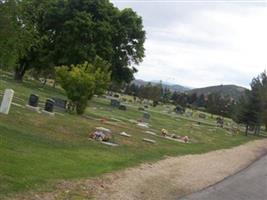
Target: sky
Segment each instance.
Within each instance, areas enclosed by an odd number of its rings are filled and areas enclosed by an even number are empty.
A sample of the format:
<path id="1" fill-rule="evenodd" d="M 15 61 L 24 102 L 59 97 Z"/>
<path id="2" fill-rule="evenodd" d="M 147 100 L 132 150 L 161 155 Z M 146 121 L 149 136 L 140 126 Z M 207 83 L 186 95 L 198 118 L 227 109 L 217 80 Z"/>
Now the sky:
<path id="1" fill-rule="evenodd" d="M 121 9 L 126 8 L 132 8 L 135 12 L 142 17 L 145 31 L 146 31 L 145 54 L 146 55 L 142 63 L 136 66 L 139 72 L 135 74 L 136 79 L 141 79 L 149 81 L 154 80 L 161 80 L 165 82 L 173 83 L 195 88 L 214 85 L 229 84 L 233 84 L 243 86 L 249 88 L 249 84 L 253 78 L 262 72 L 267 69 L 267 0 L 157 0 L 111 0 L 113 4 Z"/>

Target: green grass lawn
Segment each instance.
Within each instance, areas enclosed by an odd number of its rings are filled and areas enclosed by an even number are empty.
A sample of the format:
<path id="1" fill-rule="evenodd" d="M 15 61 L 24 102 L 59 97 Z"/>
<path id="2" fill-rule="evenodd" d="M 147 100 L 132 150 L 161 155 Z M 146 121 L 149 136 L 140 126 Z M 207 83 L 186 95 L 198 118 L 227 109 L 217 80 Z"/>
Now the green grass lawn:
<path id="1" fill-rule="evenodd" d="M 160 129 L 164 128 L 178 135 L 186 135 L 190 137 L 192 142 L 188 144 L 178 143 L 144 133 L 144 129 L 138 127 L 128 120 L 139 120 L 142 116 L 142 112 L 138 111 L 138 106 L 129 105 L 127 111 L 123 111 L 109 107 L 109 101 L 103 98 L 95 98 L 90 101 L 85 114 L 88 118 L 74 115 L 66 113 L 62 114 L 57 114 L 53 117 L 37 113 L 24 108 L 12 105 L 9 115 L 0 114 L 0 199 L 5 196 L 29 190 L 52 190 L 57 181 L 92 177 L 116 170 L 136 165 L 143 162 L 154 161 L 164 158 L 164 156 L 172 156 L 201 153 L 222 148 L 228 148 L 242 144 L 257 137 L 246 137 L 242 135 L 232 136 L 223 129 L 206 125 L 194 126 L 195 122 L 180 118 L 174 115 L 169 115 L 164 112 L 164 107 L 153 108 L 149 109 L 151 116 L 150 123 L 151 127 L 149 130 L 159 133 Z M 34 81 L 28 81 L 22 84 L 14 82 L 9 76 L 0 76 L 0 94 L 7 88 L 12 88 L 15 92 L 14 102 L 23 105 L 27 103 L 29 95 L 32 93 L 38 94 L 43 102 L 49 97 L 57 97 L 66 98 L 62 90 L 53 88 L 48 86 L 44 87 L 39 83 Z M 113 141 L 119 144 L 118 148 L 106 146 L 97 142 L 88 140 L 88 134 L 97 126 L 101 126 L 106 127 L 112 130 L 114 136 Z M 142 141 L 144 137 L 156 140 L 157 144 L 150 144 Z M 132 138 L 125 138 L 117 134 L 124 131 L 132 135 Z M 100 118 L 105 118 L 109 123 L 101 123 Z"/>

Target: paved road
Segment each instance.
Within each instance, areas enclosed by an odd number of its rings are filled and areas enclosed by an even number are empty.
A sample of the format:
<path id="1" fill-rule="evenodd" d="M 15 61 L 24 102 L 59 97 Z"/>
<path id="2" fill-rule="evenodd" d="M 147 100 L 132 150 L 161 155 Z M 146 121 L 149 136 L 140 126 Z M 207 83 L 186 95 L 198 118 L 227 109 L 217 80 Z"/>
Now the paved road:
<path id="1" fill-rule="evenodd" d="M 199 192 L 190 195 L 180 199 L 185 200 L 267 200 L 267 156 L 265 156 L 254 163 L 246 169 L 236 174 L 217 184 Z"/>

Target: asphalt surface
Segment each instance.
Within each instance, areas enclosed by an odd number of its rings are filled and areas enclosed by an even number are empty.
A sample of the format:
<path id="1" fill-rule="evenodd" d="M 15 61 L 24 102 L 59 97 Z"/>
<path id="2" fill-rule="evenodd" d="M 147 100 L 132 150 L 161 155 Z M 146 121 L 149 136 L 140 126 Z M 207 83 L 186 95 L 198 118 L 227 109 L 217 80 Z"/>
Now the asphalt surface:
<path id="1" fill-rule="evenodd" d="M 267 156 L 264 156 L 259 160 L 255 162 L 247 168 L 236 174 L 227 178 L 221 182 L 199 192 L 194 193 L 185 197 L 179 199 L 182 200 L 267 200 Z"/>

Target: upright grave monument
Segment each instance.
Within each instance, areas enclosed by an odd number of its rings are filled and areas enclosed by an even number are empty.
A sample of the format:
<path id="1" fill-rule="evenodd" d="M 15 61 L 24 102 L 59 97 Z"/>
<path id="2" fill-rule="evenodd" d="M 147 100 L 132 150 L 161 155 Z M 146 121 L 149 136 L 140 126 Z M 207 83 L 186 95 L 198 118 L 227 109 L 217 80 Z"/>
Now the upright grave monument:
<path id="1" fill-rule="evenodd" d="M 144 112 L 143 115 L 143 120 L 144 122 L 148 122 L 150 118 L 150 114 L 148 112 Z"/>
<path id="2" fill-rule="evenodd" d="M 52 116 L 56 114 L 52 111 L 54 111 L 54 107 L 55 101 L 52 99 L 47 99 L 45 105 L 44 110 L 42 112 L 46 114 L 48 114 Z"/>
<path id="3" fill-rule="evenodd" d="M 40 109 L 38 106 L 39 102 L 39 96 L 34 94 L 31 94 L 29 98 L 28 103 L 26 106 L 28 108 L 37 112 L 39 112 L 39 108 Z"/>
<path id="4" fill-rule="evenodd" d="M 63 112 L 66 111 L 67 107 L 67 102 L 68 104 L 67 100 L 62 99 L 60 98 L 54 97 L 52 98 L 54 101 L 54 107 L 56 110 L 63 111 Z"/>
<path id="5" fill-rule="evenodd" d="M 8 114 L 11 106 L 12 100 L 14 95 L 14 91 L 11 89 L 6 89 L 4 93 L 4 94 L 1 105 L 0 109 L 0 113 Z"/>
<path id="6" fill-rule="evenodd" d="M 31 94 L 29 98 L 28 105 L 33 107 L 37 107 L 38 106 L 39 96 L 34 94 Z"/>

